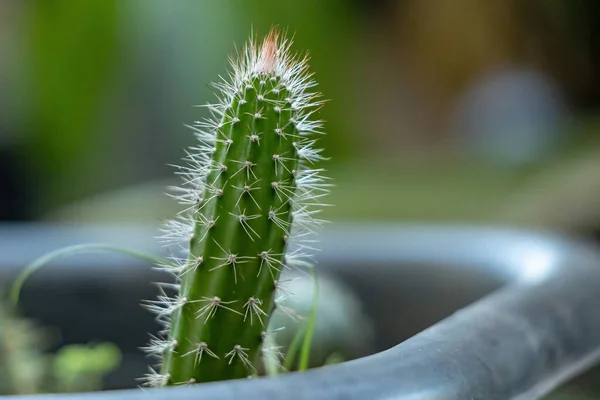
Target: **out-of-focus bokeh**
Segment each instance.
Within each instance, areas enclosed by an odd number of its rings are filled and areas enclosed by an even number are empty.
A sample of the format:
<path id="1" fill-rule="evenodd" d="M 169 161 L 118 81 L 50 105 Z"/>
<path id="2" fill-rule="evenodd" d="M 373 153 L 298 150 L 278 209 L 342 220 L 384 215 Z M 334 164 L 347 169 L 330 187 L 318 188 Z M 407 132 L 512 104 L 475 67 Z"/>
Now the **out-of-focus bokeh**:
<path id="1" fill-rule="evenodd" d="M 178 183 L 170 164 L 177 164 L 194 138 L 185 125 L 206 116 L 206 110 L 194 106 L 215 100 L 209 84 L 228 71 L 227 57 L 253 32 L 263 34 L 274 24 L 293 33 L 297 51 L 310 50 L 313 71 L 328 102 L 321 112 L 328 135 L 321 140 L 331 161 L 324 163 L 335 183 L 324 219 L 394 222 L 483 223 L 550 229 L 600 239 L 600 148 L 599 9 L 593 0 L 451 0 L 306 0 L 300 1 L 164 0 L 0 0 L 0 221 L 136 223 L 156 225 L 179 210 L 177 204 L 164 194 L 166 186 Z"/>
<path id="2" fill-rule="evenodd" d="M 295 34 L 296 50 L 310 50 L 312 67 L 324 95 L 331 100 L 321 112 L 329 135 L 322 141 L 331 160 L 325 164 L 336 183 L 326 214 L 327 218 L 415 222 L 483 222 L 558 229 L 588 235 L 596 235 L 600 227 L 600 162 L 598 52 L 598 15 L 593 0 L 521 1 L 347 0 L 284 2 L 274 0 L 232 1 L 89 0 L 84 2 L 1 0 L 0 9 L 0 220 L 17 220 L 131 222 L 157 223 L 178 209 L 163 193 L 165 186 L 175 182 L 170 164 L 177 164 L 194 137 L 184 125 L 206 116 L 206 110 L 193 106 L 214 100 L 209 84 L 227 71 L 227 56 L 242 45 L 251 31 L 261 34 L 275 24 Z"/>

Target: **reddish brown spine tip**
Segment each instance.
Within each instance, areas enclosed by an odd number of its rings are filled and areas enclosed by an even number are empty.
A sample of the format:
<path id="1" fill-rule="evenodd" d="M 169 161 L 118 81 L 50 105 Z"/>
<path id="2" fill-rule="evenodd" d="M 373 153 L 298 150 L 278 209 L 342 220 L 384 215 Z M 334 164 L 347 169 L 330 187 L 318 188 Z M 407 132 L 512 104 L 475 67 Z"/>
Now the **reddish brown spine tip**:
<path id="1" fill-rule="evenodd" d="M 279 32 L 277 28 L 273 27 L 266 36 L 260 49 L 259 55 L 257 63 L 257 68 L 258 72 L 262 72 L 272 74 L 276 72 L 276 68 L 278 60 L 277 48 L 279 35 Z"/>

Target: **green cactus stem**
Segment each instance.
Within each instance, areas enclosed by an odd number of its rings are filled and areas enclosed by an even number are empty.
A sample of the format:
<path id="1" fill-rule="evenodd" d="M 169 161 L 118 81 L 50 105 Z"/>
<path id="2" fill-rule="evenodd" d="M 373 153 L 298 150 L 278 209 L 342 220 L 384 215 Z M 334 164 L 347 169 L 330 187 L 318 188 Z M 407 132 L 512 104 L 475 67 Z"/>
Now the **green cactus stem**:
<path id="1" fill-rule="evenodd" d="M 170 298 L 163 292 L 156 301 L 150 301 L 145 305 L 156 314 L 165 327 L 161 337 L 153 337 L 147 351 L 162 358 L 160 367 L 146 375 L 146 382 L 150 387 L 242 378 L 256 374 L 255 363 L 263 352 L 273 350 L 272 346 L 263 346 L 269 320 L 277 304 L 275 293 L 280 287 L 280 275 L 283 269 L 305 265 L 313 244 L 313 232 L 323 222 L 315 217 L 328 185 L 320 170 L 311 166 L 321 159 L 320 150 L 314 149 L 315 135 L 321 134 L 322 122 L 312 118 L 321 105 L 320 94 L 309 91 L 316 85 L 308 71 L 307 57 L 300 58 L 290 52 L 291 42 L 273 28 L 259 46 L 251 39 L 239 58 L 232 60 L 232 72 L 228 78 L 215 85 L 220 93 L 218 102 L 207 106 L 213 117 L 192 125 L 199 144 L 188 151 L 189 165 L 180 169 L 185 184 L 176 195 L 187 207 L 180 217 L 169 224 L 163 238 L 183 251 L 184 257 L 174 257 L 174 265 L 163 266 L 178 278 L 177 294 Z"/>

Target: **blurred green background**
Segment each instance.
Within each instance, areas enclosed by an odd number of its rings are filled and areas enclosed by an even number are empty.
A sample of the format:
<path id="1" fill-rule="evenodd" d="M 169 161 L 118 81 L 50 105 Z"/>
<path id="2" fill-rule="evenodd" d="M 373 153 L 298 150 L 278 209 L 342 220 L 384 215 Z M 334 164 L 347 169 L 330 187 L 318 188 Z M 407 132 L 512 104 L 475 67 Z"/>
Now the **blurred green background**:
<path id="1" fill-rule="evenodd" d="M 558 230 L 600 240 L 600 95 L 598 33 L 600 14 L 593 0 L 543 0 L 484 2 L 477 0 L 305 0 L 301 2 L 266 0 L 161 1 L 157 0 L 1 0 L 0 11 L 0 221 L 104 222 L 158 224 L 178 210 L 164 193 L 166 186 L 177 182 L 168 164 L 177 164 L 194 137 L 183 125 L 206 116 L 204 109 L 192 107 L 214 100 L 209 85 L 227 70 L 227 56 L 243 43 L 251 30 L 262 34 L 274 24 L 295 34 L 296 50 L 310 50 L 311 66 L 326 98 L 331 100 L 322 111 L 328 134 L 322 142 L 330 159 L 325 165 L 336 183 L 325 218 L 393 222 L 489 223 Z"/>
<path id="2" fill-rule="evenodd" d="M 206 116 L 201 108 L 192 106 L 214 100 L 209 84 L 225 72 L 234 45 L 241 46 L 252 29 L 260 34 L 275 24 L 295 34 L 296 50 L 310 50 L 312 69 L 328 102 L 320 117 L 327 121 L 327 137 L 322 141 L 331 160 L 325 165 L 337 182 L 326 217 L 340 219 L 494 223 L 556 229 L 597 236 L 600 225 L 600 138 L 597 118 L 600 89 L 597 76 L 598 56 L 593 50 L 597 39 L 593 1 L 506 1 L 496 4 L 471 0 L 437 1 L 433 0 L 391 1 L 343 0 L 288 2 L 266 0 L 230 1 L 89 0 L 85 2 L 4 0 L 0 5 L 0 184 L 2 188 L 0 219 L 158 223 L 177 209 L 163 193 L 165 185 L 173 183 L 173 170 L 193 136 L 183 125 Z M 377 197 L 377 208 L 369 203 Z"/>

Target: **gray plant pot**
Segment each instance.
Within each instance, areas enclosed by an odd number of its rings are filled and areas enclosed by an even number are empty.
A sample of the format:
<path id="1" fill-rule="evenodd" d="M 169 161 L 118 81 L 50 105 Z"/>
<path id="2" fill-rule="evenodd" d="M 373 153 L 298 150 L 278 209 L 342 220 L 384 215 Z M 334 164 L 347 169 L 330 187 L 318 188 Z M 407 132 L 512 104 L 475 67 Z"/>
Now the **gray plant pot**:
<path id="1" fill-rule="evenodd" d="M 358 225 L 337 223 L 323 234 L 318 270 L 344 282 L 356 293 L 375 327 L 377 353 L 339 364 L 271 378 L 242 380 L 156 390 L 121 390 L 84 394 L 43 396 L 39 400 L 78 399 L 169 400 L 198 399 L 449 399 L 535 399 L 593 366 L 600 358 L 600 253 L 592 244 L 545 234 L 481 227 L 435 226 Z M 93 255 L 60 262 L 34 276 L 24 289 L 22 306 L 25 314 L 62 330 L 64 343 L 109 340 L 118 343 L 126 355 L 124 366 L 108 385 L 113 388 L 124 387 L 139 373 L 143 373 L 146 362 L 137 350 L 155 328 L 152 317 L 139 308 L 139 299 L 153 297 L 154 289 L 149 283 L 159 277 L 147 265 L 110 255 Z M 143 228 L 18 226 L 0 228 L 1 280 L 7 283 L 19 268 L 37 256 L 61 246 L 85 242 L 106 242 L 151 251 L 156 248 L 152 230 Z"/>

